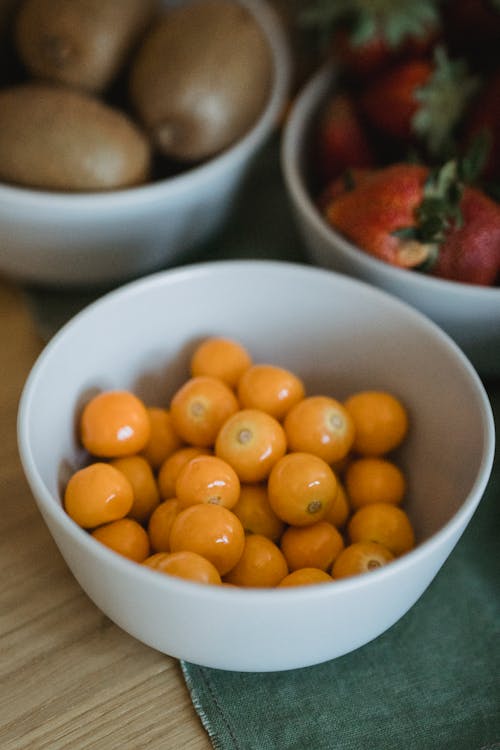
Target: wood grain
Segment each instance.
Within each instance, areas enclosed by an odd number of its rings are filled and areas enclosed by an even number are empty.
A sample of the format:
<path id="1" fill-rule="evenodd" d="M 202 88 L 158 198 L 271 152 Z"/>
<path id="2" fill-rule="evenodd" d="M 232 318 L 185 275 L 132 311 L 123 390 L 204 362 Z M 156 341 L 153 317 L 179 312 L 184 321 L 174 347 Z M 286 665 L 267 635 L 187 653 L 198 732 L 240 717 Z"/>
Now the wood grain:
<path id="1" fill-rule="evenodd" d="M 0 749 L 5 750 L 136 750 L 207 750 L 211 745 L 191 703 L 178 662 L 138 642 L 116 626 L 96 608 L 72 577 L 50 536 L 36 507 L 24 477 L 17 452 L 16 427 L 17 404 L 27 375 L 42 347 L 21 291 L 0 278 L 0 424 L 2 428 L 0 453 Z"/>

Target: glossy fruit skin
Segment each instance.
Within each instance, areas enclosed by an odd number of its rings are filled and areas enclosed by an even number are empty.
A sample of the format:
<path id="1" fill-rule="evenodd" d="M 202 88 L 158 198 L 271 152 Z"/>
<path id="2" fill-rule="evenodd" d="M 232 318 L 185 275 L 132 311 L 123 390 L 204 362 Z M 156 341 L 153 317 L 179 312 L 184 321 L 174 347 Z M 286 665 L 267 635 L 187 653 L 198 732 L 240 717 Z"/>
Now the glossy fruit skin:
<path id="1" fill-rule="evenodd" d="M 320 177 L 324 181 L 329 181 L 335 179 L 347 169 L 363 167 L 372 167 L 375 163 L 375 155 L 365 127 L 361 120 L 354 98 L 349 94 L 342 92 L 332 96 L 328 101 L 322 113 L 318 124 L 313 147 L 313 159 Z"/>
<path id="2" fill-rule="evenodd" d="M 342 529 L 345 525 L 351 513 L 351 506 L 343 483 L 337 478 L 337 492 L 334 500 L 324 519 L 339 529 Z"/>
<path id="3" fill-rule="evenodd" d="M 416 227 L 416 211 L 423 200 L 425 183 L 429 173 L 428 168 L 418 165 L 398 163 L 378 169 L 358 182 L 353 190 L 345 192 L 330 202 L 324 211 L 325 218 L 333 227 L 361 249 L 388 263 L 405 268 L 415 265 L 412 255 L 407 252 L 408 243 L 394 233 L 402 227 Z"/>
<path id="4" fill-rule="evenodd" d="M 244 409 L 233 414 L 223 425 L 218 434 L 215 445 L 215 454 L 231 465 L 242 483 L 254 483 L 266 480 L 273 466 L 286 453 L 286 437 L 282 425 L 274 418 L 265 412 L 254 409 Z"/>
<path id="5" fill-rule="evenodd" d="M 160 498 L 157 483 L 150 464 L 142 455 L 135 455 L 111 460 L 110 464 L 116 468 L 124 474 L 132 485 L 134 497 L 133 505 L 128 514 L 132 518 L 141 523 L 146 523 L 153 511 L 160 502 Z"/>
<path id="6" fill-rule="evenodd" d="M 90 529 L 125 517 L 132 507 L 134 498 L 133 489 L 129 481 L 122 472 L 107 463 L 97 462 L 76 471 L 71 477 L 66 487 L 64 497 L 64 506 L 69 516 L 79 525 L 84 528 Z"/>
<path id="7" fill-rule="evenodd" d="M 300 527 L 287 527 L 281 539 L 280 546 L 285 557 L 290 571 L 306 568 L 315 568 L 328 571 L 344 547 L 344 541 L 339 531 L 331 524 L 326 521 L 319 521 L 313 525 Z"/>
<path id="8" fill-rule="evenodd" d="M 240 494 L 237 504 L 231 509 L 239 518 L 244 528 L 246 533 L 260 534 L 267 537 L 276 543 L 280 538 L 285 528 L 284 522 L 276 516 L 270 505 L 268 497 L 267 488 L 264 484 L 242 484 L 240 488 Z"/>
<path id="9" fill-rule="evenodd" d="M 368 541 L 361 541 L 350 544 L 339 554 L 332 567 L 331 574 L 334 579 L 338 579 L 360 574 L 374 570 L 388 563 L 395 559 L 395 555 L 387 548 L 379 543 Z"/>
<path id="10" fill-rule="evenodd" d="M 425 85 L 432 75 L 435 66 L 429 61 L 421 59 L 405 62 L 391 68 L 368 86 L 361 97 L 361 106 L 372 124 L 378 127 L 384 134 L 400 140 L 409 142 L 413 139 L 412 120 L 419 107 L 419 102 L 415 95 L 417 90 Z"/>
<path id="11" fill-rule="evenodd" d="M 177 478 L 180 471 L 187 462 L 198 455 L 210 455 L 211 451 L 207 448 L 199 448 L 191 446 L 187 446 L 177 450 L 166 459 L 161 466 L 158 472 L 157 479 L 160 496 L 164 501 L 175 496 Z"/>
<path id="12" fill-rule="evenodd" d="M 372 502 L 383 502 L 399 505 L 403 500 L 406 489 L 406 481 L 402 470 L 393 462 L 386 459 L 375 457 L 367 457 L 354 460 L 350 463 L 346 470 L 344 479 L 351 506 L 355 510 Z"/>
<path id="13" fill-rule="evenodd" d="M 143 450 L 142 454 L 148 461 L 154 470 L 158 470 L 161 465 L 172 453 L 181 448 L 182 441 L 175 431 L 170 413 L 167 409 L 155 407 L 148 407 L 147 409 L 151 424 L 151 431 L 150 438 Z"/>
<path id="14" fill-rule="evenodd" d="M 239 402 L 242 409 L 255 409 L 263 411 L 280 421 L 294 405 L 304 398 L 305 391 L 304 384 L 295 374 L 283 368 L 267 364 L 255 364 L 245 371 L 238 382 L 237 393 Z"/>
<path id="15" fill-rule="evenodd" d="M 355 439 L 353 445 L 353 450 L 363 456 L 382 456 L 397 448 L 402 442 L 406 436 L 409 428 L 409 417 L 405 408 L 399 399 L 391 393 L 380 391 L 362 391 L 353 394 L 345 400 L 344 405 L 351 415 L 355 425 Z"/>
<path id="16" fill-rule="evenodd" d="M 370 82 L 390 67 L 407 59 L 413 59 L 427 57 L 433 46 L 437 43 L 439 36 L 439 29 L 431 22 L 423 32 L 415 36 L 406 35 L 398 45 L 392 45 L 388 43 L 380 29 L 375 29 L 369 38 L 362 43 L 353 42 L 351 30 L 345 27 L 340 27 L 335 30 L 332 41 L 332 51 L 343 67 L 350 79 L 356 84 Z"/>
<path id="17" fill-rule="evenodd" d="M 252 533 L 246 537 L 244 550 L 237 564 L 224 577 L 224 581 L 243 587 L 275 587 L 289 572 L 285 558 L 279 547 L 266 537 Z"/>
<path id="18" fill-rule="evenodd" d="M 188 551 L 181 551 L 173 553 L 156 553 L 145 560 L 143 564 L 153 569 L 162 573 L 205 584 L 220 585 L 221 581 L 220 575 L 215 567 L 212 563 L 196 553 Z"/>
<path id="19" fill-rule="evenodd" d="M 147 529 L 151 545 L 151 549 L 155 552 L 170 552 L 170 533 L 173 522 L 179 511 L 179 504 L 177 498 L 173 497 L 160 503 L 150 516 Z"/>
<path id="20" fill-rule="evenodd" d="M 239 342 L 223 337 L 210 337 L 199 344 L 193 353 L 190 363 L 190 370 L 193 377 L 204 375 L 215 377 L 223 381 L 231 388 L 236 388 L 240 378 L 253 362 L 247 350 Z"/>
<path id="21" fill-rule="evenodd" d="M 180 510 L 198 503 L 207 503 L 218 504 L 230 509 L 237 503 L 240 492 L 240 481 L 235 471 L 229 464 L 218 457 L 210 455 L 200 455 L 193 458 L 185 464 L 179 473 L 176 483 L 176 496 L 179 501 Z"/>
<path id="22" fill-rule="evenodd" d="M 91 399 L 85 406 L 80 418 L 80 432 L 82 444 L 88 452 L 97 457 L 111 458 L 129 455 L 142 451 L 150 438 L 151 430 L 150 421 L 146 407 L 142 401 L 130 391 L 104 391 Z"/>
<path id="23" fill-rule="evenodd" d="M 139 563 L 144 561 L 150 553 L 149 539 L 147 533 L 141 525 L 135 520 L 128 518 L 123 518 L 101 526 L 94 530 L 91 534 L 94 538 L 119 554 Z"/>
<path id="24" fill-rule="evenodd" d="M 326 462 L 315 455 L 299 452 L 285 454 L 277 463 L 271 471 L 268 482 L 269 501 L 274 512 L 286 523 L 296 526 L 308 526 L 323 519 L 334 501 L 337 491 L 337 480 L 334 473 Z"/>
<path id="25" fill-rule="evenodd" d="M 170 406 L 170 410 L 175 430 L 184 441 L 195 447 L 211 447 L 214 443 L 221 426 L 230 416 L 238 410 L 239 404 L 233 391 L 221 380 L 207 376 L 198 376 L 187 381 L 179 388 L 172 398 Z"/>
<path id="26" fill-rule="evenodd" d="M 378 543 L 389 549 L 395 556 L 399 556 L 411 550 L 415 544 L 415 534 L 410 521 L 405 511 L 394 505 L 383 503 L 372 503 L 361 508 L 353 514 L 348 524 L 348 533 L 351 543 L 369 541 Z"/>
<path id="27" fill-rule="evenodd" d="M 174 520 L 170 534 L 170 548 L 172 552 L 187 550 L 197 553 L 212 562 L 222 576 L 235 566 L 242 555 L 245 543 L 245 535 L 243 527 L 237 516 L 223 506 L 201 503 L 187 508 L 179 513 Z"/>
<path id="28" fill-rule="evenodd" d="M 354 423 L 349 413 L 340 402 L 332 398 L 324 396 L 310 396 L 301 401 L 289 411 L 284 422 L 284 427 L 290 451 L 311 453 L 318 456 L 330 464 L 343 459 L 349 452 L 353 444 L 355 435 Z"/>
<path id="29" fill-rule="evenodd" d="M 309 585 L 325 583 L 331 583 L 333 580 L 331 576 L 323 570 L 316 568 L 301 568 L 290 573 L 281 580 L 277 587 L 287 587 Z"/>
<path id="30" fill-rule="evenodd" d="M 484 286 L 493 286 L 500 278 L 500 205 L 491 199 L 478 189 L 471 187 L 466 187 L 460 205 L 463 221 L 462 226 L 450 229 L 443 243 L 440 247 L 436 263 L 432 269 L 432 274 L 437 277 L 454 281 Z"/>

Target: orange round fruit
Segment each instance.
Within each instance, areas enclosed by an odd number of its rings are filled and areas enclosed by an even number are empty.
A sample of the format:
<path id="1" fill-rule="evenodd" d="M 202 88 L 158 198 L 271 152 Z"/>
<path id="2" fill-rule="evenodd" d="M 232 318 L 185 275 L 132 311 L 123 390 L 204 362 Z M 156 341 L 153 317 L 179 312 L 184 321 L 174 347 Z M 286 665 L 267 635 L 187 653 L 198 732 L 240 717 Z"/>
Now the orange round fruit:
<path id="1" fill-rule="evenodd" d="M 200 455 L 188 461 L 180 471 L 176 483 L 176 490 L 175 494 L 178 499 L 180 509 L 199 503 L 209 503 L 221 505 L 227 508 L 231 508 L 237 503 L 240 492 L 240 481 L 234 469 L 225 461 L 217 456 L 209 455 Z"/>
<path id="2" fill-rule="evenodd" d="M 152 550 L 156 552 L 166 552 L 170 551 L 170 533 L 172 526 L 174 520 L 179 511 L 179 504 L 177 498 L 173 497 L 160 503 L 155 509 L 150 516 L 147 529 Z"/>
<path id="3" fill-rule="evenodd" d="M 134 454 L 143 450 L 149 440 L 151 432 L 150 419 L 145 405 L 138 397 L 128 391 L 113 390 L 103 392 L 93 397 L 84 407 L 80 420 L 80 433 L 82 444 L 87 451 L 96 457 L 111 458 Z"/>
<path id="4" fill-rule="evenodd" d="M 180 551 L 173 553 L 156 553 L 145 560 L 143 564 L 162 573 L 205 584 L 220 585 L 221 581 L 220 574 L 211 562 L 196 553 L 189 551 Z"/>
<path id="5" fill-rule="evenodd" d="M 187 462 L 199 455 L 210 455 L 211 451 L 207 448 L 199 448 L 192 446 L 187 446 L 177 450 L 166 459 L 162 464 L 158 472 L 157 480 L 160 497 L 165 500 L 175 496 L 177 478 L 180 471 Z"/>
<path id="6" fill-rule="evenodd" d="M 348 524 L 348 533 L 351 543 L 365 541 L 376 542 L 388 548 L 394 555 L 398 556 L 407 552 L 415 546 L 415 534 L 411 523 L 405 511 L 400 507 L 386 503 L 372 503 L 362 507 L 354 513 Z"/>
<path id="7" fill-rule="evenodd" d="M 190 369 L 192 377 L 201 376 L 209 376 L 217 378 L 223 381 L 231 388 L 235 388 L 241 376 L 253 363 L 247 350 L 239 342 L 223 337 L 210 337 L 201 342 L 193 353 L 190 364 Z"/>
<path id="8" fill-rule="evenodd" d="M 399 446 L 407 435 L 409 420 L 407 411 L 400 400 L 390 393 L 382 391 L 360 391 L 350 396 L 343 404 L 352 417 L 355 427 L 355 437 L 352 450 L 363 456 L 381 456 L 390 452 Z"/>
<path id="9" fill-rule="evenodd" d="M 134 498 L 132 486 L 124 474 L 109 464 L 101 462 L 96 462 L 76 471 L 69 480 L 64 493 L 64 507 L 69 516 L 81 527 L 90 529 L 126 516 L 132 507 Z"/>
<path id="10" fill-rule="evenodd" d="M 268 538 L 257 534 L 253 534 L 246 537 L 244 549 L 239 561 L 226 575 L 224 580 L 235 585 L 245 587 L 274 587 L 288 574 L 288 568 L 285 558 L 279 547 Z"/>
<path id="11" fill-rule="evenodd" d="M 236 515 L 223 506 L 203 503 L 190 506 L 179 513 L 174 520 L 170 533 L 170 548 L 172 552 L 187 550 L 198 553 L 213 563 L 221 575 L 225 574 L 236 565 L 243 552 L 245 541 L 245 535 L 243 527 Z"/>
<path id="12" fill-rule="evenodd" d="M 280 459 L 272 469 L 268 480 L 269 501 L 273 510 L 282 520 L 291 525 L 298 526 L 311 525 L 323 519 L 329 510 L 335 498 L 337 491 L 337 481 L 334 473 L 327 463 L 315 455 L 299 452 L 287 454 Z"/>
<path id="13" fill-rule="evenodd" d="M 344 547 L 344 540 L 339 531 L 331 524 L 326 521 L 320 521 L 308 526 L 297 527 L 291 526 L 286 529 L 281 539 L 280 546 L 291 572 L 302 568 L 318 568 L 326 571 L 330 569 L 333 563 Z"/>
<path id="14" fill-rule="evenodd" d="M 128 516 L 143 524 L 147 522 L 152 512 L 160 502 L 158 487 L 150 463 L 141 455 L 135 455 L 111 460 L 109 463 L 123 473 L 129 481 L 132 487 L 134 495 L 133 504 L 128 514 Z"/>
<path id="15" fill-rule="evenodd" d="M 278 587 L 300 586 L 324 583 L 331 583 L 333 580 L 331 576 L 323 570 L 316 568 L 303 568 L 294 571 L 285 576 L 278 585 Z"/>
<path id="16" fill-rule="evenodd" d="M 150 437 L 146 445 L 142 451 L 142 455 L 146 458 L 154 470 L 158 470 L 167 457 L 182 446 L 182 441 L 174 429 L 173 423 L 170 412 L 166 409 L 155 407 L 147 407 L 147 411 L 150 419 L 151 427 L 151 432 Z"/>
<path id="17" fill-rule="evenodd" d="M 394 554 L 388 549 L 379 543 L 367 541 L 353 543 L 349 545 L 339 554 L 332 567 L 331 572 L 332 576 L 336 579 L 348 577 L 375 570 L 395 559 Z"/>
<path id="18" fill-rule="evenodd" d="M 337 480 L 337 493 L 333 502 L 324 519 L 339 529 L 344 527 L 351 513 L 351 509 L 348 497 L 344 487 L 341 481 Z"/>
<path id="19" fill-rule="evenodd" d="M 267 364 L 255 364 L 248 368 L 240 378 L 237 389 L 238 400 L 243 409 L 257 409 L 265 412 L 278 420 L 282 420 L 290 409 L 304 397 L 305 389 L 301 380 L 293 373 L 283 368 Z"/>
<path id="20" fill-rule="evenodd" d="M 274 465 L 286 452 L 286 437 L 282 426 L 277 420 L 265 412 L 253 409 L 244 409 L 236 412 L 223 424 L 218 434 L 215 445 L 215 454 L 231 465 L 236 472 L 241 482 L 248 483 L 256 483 L 266 479 Z"/>
<path id="21" fill-rule="evenodd" d="M 351 462 L 346 470 L 344 481 L 351 505 L 354 510 L 373 502 L 381 502 L 395 504 L 400 504 L 403 500 L 406 488 L 405 476 L 402 471 L 395 463 L 384 458 L 374 457 L 364 457 Z"/>
<path id="22" fill-rule="evenodd" d="M 199 447 L 211 447 L 214 443 L 220 428 L 227 419 L 238 410 L 239 404 L 233 391 L 221 380 L 208 376 L 198 376 L 187 381 L 178 389 L 172 398 L 170 406 L 170 411 L 175 430 L 182 439 L 191 445 Z"/>
<path id="23" fill-rule="evenodd" d="M 332 398 L 324 396 L 310 396 L 300 402 L 290 410 L 285 419 L 284 426 L 290 451 L 311 453 L 318 456 L 330 464 L 343 460 L 347 456 L 353 445 L 355 434 L 354 423 L 349 413 L 340 402 Z"/>
<path id="24" fill-rule="evenodd" d="M 276 516 L 270 505 L 268 497 L 267 488 L 264 484 L 242 484 L 240 488 L 240 495 L 238 501 L 232 510 L 239 518 L 244 528 L 246 533 L 259 534 L 267 537 L 275 542 L 279 540 L 285 528 L 284 522 Z"/>
<path id="25" fill-rule="evenodd" d="M 138 522 L 130 518 L 123 518 L 98 527 L 90 533 L 94 538 L 106 546 L 125 557 L 136 562 L 142 562 L 146 559 L 150 552 L 149 539 L 146 531 Z"/>

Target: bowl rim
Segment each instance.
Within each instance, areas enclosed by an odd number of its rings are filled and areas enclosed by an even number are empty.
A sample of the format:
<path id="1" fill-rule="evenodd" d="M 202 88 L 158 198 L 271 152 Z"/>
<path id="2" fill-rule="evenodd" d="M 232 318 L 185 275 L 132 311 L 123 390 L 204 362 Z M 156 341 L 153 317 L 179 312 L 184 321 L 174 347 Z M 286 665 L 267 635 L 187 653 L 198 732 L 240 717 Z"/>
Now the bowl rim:
<path id="1" fill-rule="evenodd" d="M 241 138 L 218 154 L 204 162 L 174 176 L 128 188 L 91 192 L 80 192 L 46 191 L 7 183 L 0 181 L 0 200 L 5 204 L 24 209 L 35 208 L 59 210 L 80 209 L 103 213 L 113 208 L 126 209 L 131 206 L 160 199 L 165 201 L 173 194 L 188 192 L 201 183 L 216 179 L 218 175 L 243 159 L 247 153 L 257 148 L 279 119 L 285 104 L 291 84 L 292 70 L 292 59 L 288 40 L 282 22 L 277 13 L 267 0 L 235 0 L 250 11 L 258 21 L 268 40 L 273 59 L 273 74 L 270 93 L 266 105 L 253 125 Z"/>
<path id="2" fill-rule="evenodd" d="M 42 480 L 32 453 L 29 431 L 30 407 L 37 381 L 46 361 L 57 354 L 57 349 L 86 318 L 98 310 L 132 295 L 139 295 L 157 286 L 164 287 L 193 277 L 234 271 L 247 280 L 250 271 L 297 275 L 304 279 L 308 277 L 330 279 L 328 283 L 345 285 L 355 292 L 367 294 L 376 299 L 383 298 L 397 309 L 418 320 L 432 337 L 437 338 L 452 352 L 477 393 L 483 437 L 483 450 L 477 474 L 467 496 L 452 517 L 432 535 L 406 554 L 372 573 L 376 580 L 392 576 L 419 563 L 456 535 L 458 540 L 478 505 L 488 484 L 493 465 L 495 450 L 495 427 L 491 405 L 483 384 L 476 371 L 464 353 L 444 331 L 425 315 L 398 298 L 368 283 L 330 270 L 287 261 L 235 259 L 197 263 L 160 271 L 125 284 L 105 294 L 85 307 L 64 324 L 44 348 L 33 365 L 24 385 L 19 402 L 17 421 L 18 450 L 24 472 L 36 503 L 44 518 L 48 516 L 76 544 L 114 570 L 131 576 L 140 583 L 148 581 L 159 590 L 177 592 L 206 601 L 226 597 L 239 597 L 239 601 L 248 601 L 253 607 L 257 602 L 279 601 L 283 597 L 299 601 L 328 598 L 336 591 L 362 589 L 375 579 L 370 576 L 359 576 L 335 581 L 335 587 L 317 585 L 283 588 L 277 598 L 274 589 L 228 589 L 222 586 L 209 586 L 179 579 L 163 574 L 151 577 L 151 570 L 119 555 L 98 542 L 67 515 L 59 498 L 55 498 Z"/>
<path id="3" fill-rule="evenodd" d="M 292 103 L 285 123 L 280 154 L 281 166 L 287 187 L 294 201 L 308 222 L 326 243 L 331 243 L 334 239 L 339 251 L 358 267 L 365 265 L 374 275 L 384 273 L 391 283 L 409 287 L 422 292 L 433 290 L 436 295 L 440 292 L 456 294 L 466 298 L 479 294 L 486 300 L 500 300 L 500 287 L 478 285 L 435 277 L 393 266 L 360 249 L 327 223 L 316 206 L 305 184 L 301 166 L 302 149 L 311 117 L 320 107 L 338 74 L 338 67 L 333 61 L 327 61 L 307 81 Z"/>

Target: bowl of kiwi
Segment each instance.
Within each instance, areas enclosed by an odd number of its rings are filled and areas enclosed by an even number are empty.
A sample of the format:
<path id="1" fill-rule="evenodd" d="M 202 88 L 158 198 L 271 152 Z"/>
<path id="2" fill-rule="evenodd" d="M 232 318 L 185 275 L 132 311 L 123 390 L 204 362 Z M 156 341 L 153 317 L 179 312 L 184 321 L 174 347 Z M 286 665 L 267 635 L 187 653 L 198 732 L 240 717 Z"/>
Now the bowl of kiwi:
<path id="1" fill-rule="evenodd" d="M 254 156 L 276 127 L 288 96 L 291 64 L 287 37 L 280 18 L 266 0 L 102 0 L 94 4 L 77 0 L 12 0 L 0 16 L 0 70 L 0 273 L 25 283 L 50 286 L 109 285 L 149 273 L 176 262 L 211 238 L 224 224 L 237 191 Z"/>

